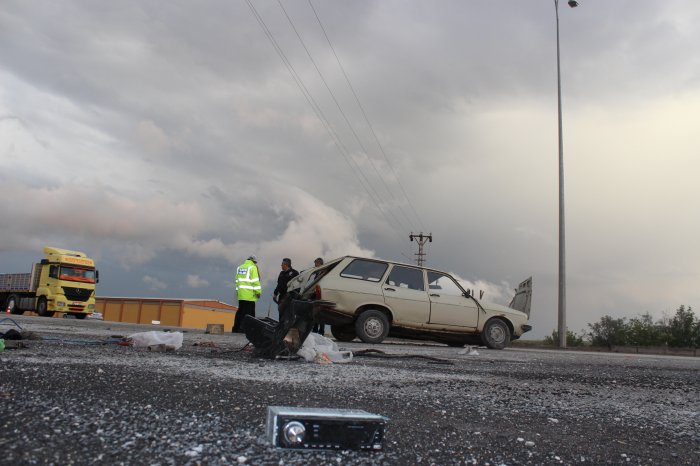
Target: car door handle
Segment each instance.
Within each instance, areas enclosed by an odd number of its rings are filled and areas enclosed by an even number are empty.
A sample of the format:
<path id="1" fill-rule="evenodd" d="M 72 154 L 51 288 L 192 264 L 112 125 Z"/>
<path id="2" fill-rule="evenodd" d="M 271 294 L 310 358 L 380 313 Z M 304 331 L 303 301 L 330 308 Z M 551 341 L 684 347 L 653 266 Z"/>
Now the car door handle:
<path id="1" fill-rule="evenodd" d="M 385 291 L 397 291 L 393 288 L 392 288 L 386 287 L 388 288 L 384 288 Z"/>
<path id="2" fill-rule="evenodd" d="M 433 297 L 440 297 L 440 295 L 435 293 L 431 293 L 430 296 Z"/>

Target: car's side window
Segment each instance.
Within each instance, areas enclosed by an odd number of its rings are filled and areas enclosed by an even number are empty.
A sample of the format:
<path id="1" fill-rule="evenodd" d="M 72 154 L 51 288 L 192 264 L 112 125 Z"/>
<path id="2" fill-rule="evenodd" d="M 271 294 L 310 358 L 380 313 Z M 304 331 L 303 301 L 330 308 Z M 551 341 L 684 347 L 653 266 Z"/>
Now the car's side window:
<path id="1" fill-rule="evenodd" d="M 461 296 L 465 293 L 449 275 L 428 271 L 428 276 L 429 290 L 431 294 L 447 295 L 452 296 Z"/>
<path id="2" fill-rule="evenodd" d="M 355 259 L 343 269 L 340 274 L 341 277 L 358 279 L 375 282 L 379 282 L 384 274 L 388 266 L 387 263 L 359 259 Z"/>
<path id="3" fill-rule="evenodd" d="M 387 279 L 387 284 L 393 286 L 421 291 L 425 290 L 423 274 L 422 270 L 403 266 L 394 266 Z"/>

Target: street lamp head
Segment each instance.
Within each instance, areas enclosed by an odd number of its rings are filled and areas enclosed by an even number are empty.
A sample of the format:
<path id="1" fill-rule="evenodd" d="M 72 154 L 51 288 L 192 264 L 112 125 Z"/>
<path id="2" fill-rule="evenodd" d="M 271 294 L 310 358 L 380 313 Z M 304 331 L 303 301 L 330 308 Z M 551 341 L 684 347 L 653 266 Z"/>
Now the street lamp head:
<path id="1" fill-rule="evenodd" d="M 578 1 L 574 0 L 568 0 L 568 5 L 572 8 L 574 8 L 578 6 L 579 5 Z"/>

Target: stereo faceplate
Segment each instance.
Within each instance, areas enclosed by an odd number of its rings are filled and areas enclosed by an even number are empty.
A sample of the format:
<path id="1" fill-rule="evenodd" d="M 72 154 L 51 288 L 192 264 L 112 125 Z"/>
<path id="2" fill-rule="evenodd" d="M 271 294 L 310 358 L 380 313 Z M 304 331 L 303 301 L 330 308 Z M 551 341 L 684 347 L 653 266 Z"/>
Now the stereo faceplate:
<path id="1" fill-rule="evenodd" d="M 383 445 L 384 429 L 388 418 L 361 410 L 321 408 L 309 408 L 270 406 L 268 410 L 267 421 L 267 439 L 275 447 L 294 449 L 332 449 L 381 450 Z"/>

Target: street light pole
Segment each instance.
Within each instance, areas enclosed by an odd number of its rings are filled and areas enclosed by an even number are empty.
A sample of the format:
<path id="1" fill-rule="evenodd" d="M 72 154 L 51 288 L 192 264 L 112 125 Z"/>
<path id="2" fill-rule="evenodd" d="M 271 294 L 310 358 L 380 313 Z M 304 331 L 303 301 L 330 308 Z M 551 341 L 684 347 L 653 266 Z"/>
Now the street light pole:
<path id="1" fill-rule="evenodd" d="M 563 153 L 562 107 L 561 88 L 560 55 L 559 22 L 558 0 L 554 0 L 556 20 L 556 43 L 557 65 L 557 84 L 558 106 L 558 142 L 559 164 L 559 258 L 558 281 L 558 325 L 559 347 L 565 349 L 567 345 L 566 306 L 566 283 L 565 250 L 565 220 L 564 197 L 564 176 Z M 574 0 L 568 0 L 568 5 L 573 8 L 578 6 L 578 2 Z"/>

